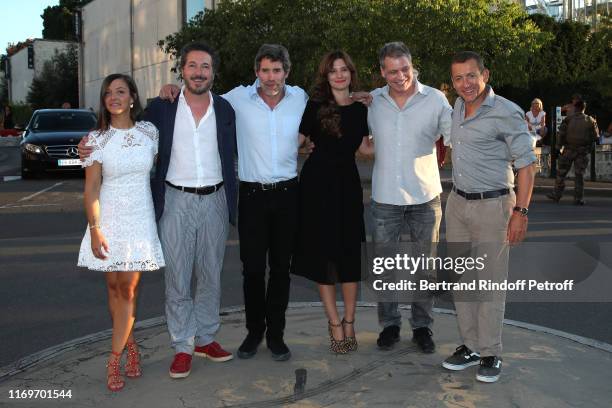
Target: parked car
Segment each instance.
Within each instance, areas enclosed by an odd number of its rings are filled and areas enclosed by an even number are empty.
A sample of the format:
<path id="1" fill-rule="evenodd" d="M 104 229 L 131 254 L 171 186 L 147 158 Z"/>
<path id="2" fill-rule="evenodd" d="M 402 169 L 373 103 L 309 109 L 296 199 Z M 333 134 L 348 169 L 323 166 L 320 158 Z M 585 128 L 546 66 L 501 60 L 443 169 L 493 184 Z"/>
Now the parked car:
<path id="1" fill-rule="evenodd" d="M 81 138 L 96 126 L 97 117 L 91 110 L 67 109 L 42 109 L 34 112 L 22 135 L 21 148 L 21 156 L 22 160 L 21 169 L 22 178 L 30 178 L 48 171 L 82 171 L 78 154 L 77 146 Z"/>

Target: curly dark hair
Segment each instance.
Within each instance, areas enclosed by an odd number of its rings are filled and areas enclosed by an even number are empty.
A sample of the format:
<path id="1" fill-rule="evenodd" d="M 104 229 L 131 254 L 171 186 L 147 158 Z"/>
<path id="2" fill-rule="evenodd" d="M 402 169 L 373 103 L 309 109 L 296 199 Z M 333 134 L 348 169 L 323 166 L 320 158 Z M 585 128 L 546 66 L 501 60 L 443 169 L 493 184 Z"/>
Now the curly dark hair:
<path id="1" fill-rule="evenodd" d="M 336 137 L 341 137 L 340 120 L 340 113 L 329 84 L 328 75 L 332 70 L 334 61 L 340 59 L 344 61 L 351 74 L 351 79 L 348 91 L 352 92 L 357 86 L 357 72 L 350 56 L 345 52 L 341 50 L 336 50 L 328 53 L 323 57 L 319 65 L 315 82 L 311 94 L 314 101 L 321 103 L 317 116 L 321 124 L 321 127 L 324 132 Z"/>

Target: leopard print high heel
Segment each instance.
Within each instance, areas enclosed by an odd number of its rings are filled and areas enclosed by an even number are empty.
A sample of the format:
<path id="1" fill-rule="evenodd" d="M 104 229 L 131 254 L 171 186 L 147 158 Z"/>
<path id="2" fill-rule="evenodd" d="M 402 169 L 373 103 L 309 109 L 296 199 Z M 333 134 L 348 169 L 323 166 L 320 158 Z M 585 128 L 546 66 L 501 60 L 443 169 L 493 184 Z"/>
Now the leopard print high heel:
<path id="1" fill-rule="evenodd" d="M 346 348 L 345 339 L 340 340 L 336 340 L 333 336 L 332 327 L 336 328 L 338 327 L 342 327 L 342 323 L 332 324 L 331 321 L 328 321 L 328 329 L 330 341 L 330 350 L 337 354 L 346 354 L 347 352 Z"/>
<path id="2" fill-rule="evenodd" d="M 346 336 L 346 333 L 345 335 L 345 343 L 347 352 L 349 352 L 356 351 L 358 348 L 358 344 L 355 336 Z M 352 321 L 348 321 L 343 318 L 341 323 L 343 327 L 343 331 L 344 329 L 344 325 L 352 325 L 354 324 L 354 320 Z"/>

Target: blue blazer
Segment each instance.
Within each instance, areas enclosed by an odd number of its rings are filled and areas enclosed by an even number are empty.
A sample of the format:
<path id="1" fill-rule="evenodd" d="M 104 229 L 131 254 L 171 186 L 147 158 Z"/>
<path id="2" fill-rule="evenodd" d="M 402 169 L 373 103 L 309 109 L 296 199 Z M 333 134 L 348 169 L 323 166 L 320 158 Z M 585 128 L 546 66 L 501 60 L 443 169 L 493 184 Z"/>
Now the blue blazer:
<path id="1" fill-rule="evenodd" d="M 159 222 L 164 210 L 166 185 L 165 181 L 169 166 L 173 140 L 173 134 L 178 103 L 178 97 L 173 103 L 155 97 L 147 107 L 143 119 L 152 122 L 159 131 L 159 145 L 155 173 L 151 182 L 156 218 Z M 217 131 L 218 146 L 222 169 L 222 173 L 230 223 L 234 226 L 236 221 L 237 195 L 237 184 L 235 168 L 236 136 L 235 113 L 229 102 L 217 95 L 213 94 Z"/>

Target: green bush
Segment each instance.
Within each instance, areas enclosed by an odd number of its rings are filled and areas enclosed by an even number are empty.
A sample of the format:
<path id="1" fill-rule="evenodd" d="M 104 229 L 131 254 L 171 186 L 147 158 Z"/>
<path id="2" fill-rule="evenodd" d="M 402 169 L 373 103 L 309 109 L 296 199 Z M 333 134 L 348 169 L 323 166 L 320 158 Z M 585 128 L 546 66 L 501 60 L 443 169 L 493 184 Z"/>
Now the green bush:
<path id="1" fill-rule="evenodd" d="M 23 128 L 27 125 L 32 115 L 33 111 L 29 104 L 12 104 L 11 107 L 13 116 L 13 120 L 16 126 L 19 126 Z"/>
<path id="2" fill-rule="evenodd" d="M 415 66 L 420 72 L 420 78 L 424 83 L 437 87 L 449 80 L 450 59 L 455 51 L 470 49 L 482 53 L 493 73 L 493 85 L 515 84 L 526 85 L 529 77 L 526 68 L 530 57 L 543 45 L 552 39 L 549 34 L 542 34 L 518 5 L 504 0 L 473 0 L 464 2 L 443 0 L 297 0 L 290 2 L 274 0 L 238 0 L 221 2 L 216 9 L 198 15 L 178 32 L 159 42 L 161 48 L 175 57 L 185 43 L 195 40 L 204 40 L 217 49 L 221 58 L 221 66 L 215 81 L 215 91 L 224 92 L 240 84 L 246 84 L 254 81 L 253 58 L 262 43 L 281 43 L 289 49 L 293 66 L 288 82 L 309 90 L 320 58 L 328 51 L 341 47 L 351 55 L 357 67 L 364 90 L 381 84 L 377 54 L 383 44 L 390 41 L 404 41 L 412 51 Z"/>

